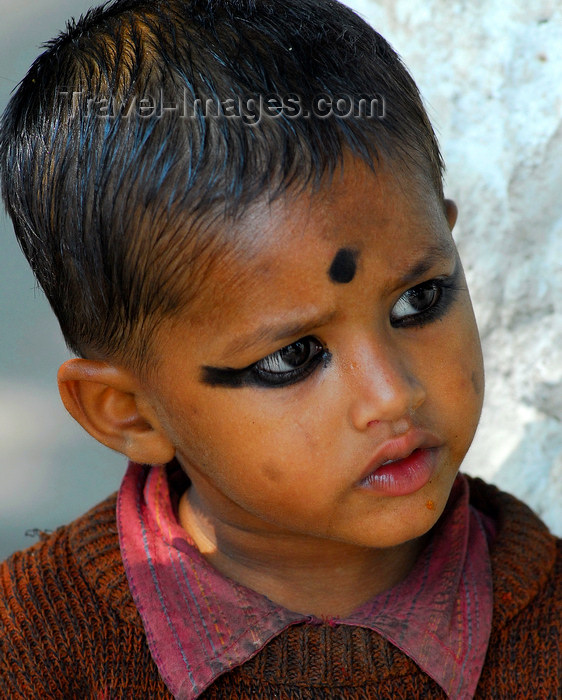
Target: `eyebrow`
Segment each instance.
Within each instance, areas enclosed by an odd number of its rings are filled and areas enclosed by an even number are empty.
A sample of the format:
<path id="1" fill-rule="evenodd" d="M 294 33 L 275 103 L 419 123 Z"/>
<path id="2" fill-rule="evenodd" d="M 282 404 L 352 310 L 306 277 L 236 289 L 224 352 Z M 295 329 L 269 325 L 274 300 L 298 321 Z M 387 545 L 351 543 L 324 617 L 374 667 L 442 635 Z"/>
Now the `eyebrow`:
<path id="1" fill-rule="evenodd" d="M 400 279 L 400 285 L 402 286 L 416 281 L 433 268 L 436 264 L 449 261 L 453 256 L 455 249 L 454 244 L 448 240 L 443 240 L 438 243 L 431 244 L 428 248 L 423 258 L 414 264 L 408 271 L 404 273 Z"/>
<path id="2" fill-rule="evenodd" d="M 301 337 L 306 334 L 313 328 L 317 328 L 330 322 L 337 312 L 333 310 L 321 315 L 291 322 L 281 326 L 276 322 L 260 327 L 257 331 L 245 336 L 234 339 L 231 343 L 226 346 L 224 354 L 227 356 L 242 352 L 264 341 L 275 342 Z"/>

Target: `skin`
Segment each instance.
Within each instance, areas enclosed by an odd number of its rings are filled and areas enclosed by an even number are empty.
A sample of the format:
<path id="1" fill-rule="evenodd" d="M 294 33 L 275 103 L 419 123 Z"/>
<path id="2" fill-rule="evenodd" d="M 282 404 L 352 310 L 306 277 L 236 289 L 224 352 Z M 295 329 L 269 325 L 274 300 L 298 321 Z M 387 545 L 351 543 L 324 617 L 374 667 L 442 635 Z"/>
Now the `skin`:
<path id="1" fill-rule="evenodd" d="M 347 159 L 342 172 L 317 193 L 289 196 L 256 207 L 237 228 L 248 244 L 234 254 L 218 256 L 194 307 L 159 327 L 154 372 L 141 378 L 106 364 L 80 379 L 83 366 L 68 364 L 60 375 L 63 398 L 70 411 L 99 439 L 137 460 L 149 462 L 174 455 L 193 483 L 180 500 L 179 521 L 210 562 L 223 573 L 291 609 L 321 616 L 344 616 L 372 596 L 400 582 L 412 568 L 429 532 L 443 511 L 460 464 L 474 436 L 482 405 L 483 370 L 479 339 L 469 296 L 451 232 L 457 212 L 452 202 L 443 203 L 423 176 L 393 175 L 383 168 L 376 176 L 363 163 Z M 436 444 L 436 468 L 429 483 L 405 497 L 380 494 L 358 484 L 382 444 L 415 428 L 428 432 Z M 251 383 L 230 387 L 206 381 L 204 367 L 243 369 L 288 345 L 310 335 L 329 351 L 307 378 L 285 387 L 265 388 Z M 407 290 L 436 278 L 450 278 L 455 272 L 457 289 L 443 314 L 420 325 L 398 327 L 391 322 Z M 334 283 L 328 271 L 340 249 L 356 250 L 356 276 L 346 284 Z M 81 389 L 88 382 L 118 387 L 113 393 Z M 84 418 L 95 405 L 98 424 Z M 288 332 L 297 322 L 302 328 Z"/>

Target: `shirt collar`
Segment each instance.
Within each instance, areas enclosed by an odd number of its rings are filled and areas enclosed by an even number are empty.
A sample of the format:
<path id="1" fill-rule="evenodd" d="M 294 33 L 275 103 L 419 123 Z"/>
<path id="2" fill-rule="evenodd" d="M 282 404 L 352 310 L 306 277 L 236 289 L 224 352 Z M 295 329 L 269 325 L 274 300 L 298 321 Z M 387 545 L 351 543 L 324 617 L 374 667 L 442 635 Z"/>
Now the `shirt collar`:
<path id="1" fill-rule="evenodd" d="M 262 595 L 222 575 L 203 558 L 177 520 L 172 500 L 178 496 L 169 480 L 169 470 L 160 466 L 148 467 L 130 463 L 118 495 L 117 516 L 121 552 L 130 590 L 142 620 L 151 654 L 164 681 L 176 699 L 194 700 L 222 674 L 248 660 L 288 626 L 302 622 L 319 623 L 319 619 L 285 609 Z M 490 525 L 485 516 L 469 506 L 467 480 L 460 475 L 455 483 L 446 509 L 425 549 L 407 578 L 389 591 L 376 596 L 345 618 L 334 620 L 330 623 L 365 627 L 379 633 L 411 658 L 453 698 L 473 697 L 483 665 L 490 634 L 492 613 L 492 581 L 485 527 Z"/>

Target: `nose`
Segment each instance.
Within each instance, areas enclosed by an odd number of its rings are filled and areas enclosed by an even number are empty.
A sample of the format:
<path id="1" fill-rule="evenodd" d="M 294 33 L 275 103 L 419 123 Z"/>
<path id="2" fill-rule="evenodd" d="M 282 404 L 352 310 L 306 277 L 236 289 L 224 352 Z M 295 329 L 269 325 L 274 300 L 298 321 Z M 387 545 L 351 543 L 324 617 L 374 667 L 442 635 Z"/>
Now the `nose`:
<path id="1" fill-rule="evenodd" d="M 422 383 L 415 375 L 408 357 L 395 346 L 378 343 L 368 343 L 356 348 L 345 370 L 351 390 L 350 419 L 355 429 L 364 430 L 373 422 L 396 422 L 412 415 L 426 400 L 426 392 Z"/>

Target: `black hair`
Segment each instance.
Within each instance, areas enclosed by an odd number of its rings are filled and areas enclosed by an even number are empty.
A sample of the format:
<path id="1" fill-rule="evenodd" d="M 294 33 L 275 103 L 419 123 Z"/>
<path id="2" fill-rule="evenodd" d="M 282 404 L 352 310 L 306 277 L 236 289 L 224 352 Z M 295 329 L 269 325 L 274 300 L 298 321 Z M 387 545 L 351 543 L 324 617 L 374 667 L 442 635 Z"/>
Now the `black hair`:
<path id="1" fill-rule="evenodd" d="M 21 246 L 58 319 L 68 346 L 78 355 L 115 359 L 139 368 L 147 359 L 151 334 L 157 323 L 185 306 L 196 291 L 196 270 L 201 270 L 212 242 L 227 235 L 227 224 L 261 196 L 274 197 L 290 188 L 313 187 L 337 168 L 347 150 L 374 168 L 381 158 L 424 170 L 442 197 L 442 161 L 438 145 L 414 82 L 390 45 L 350 9 L 333 0 L 114 0 L 68 23 L 66 30 L 46 45 L 13 95 L 0 124 L 0 171 L 3 197 Z"/>

